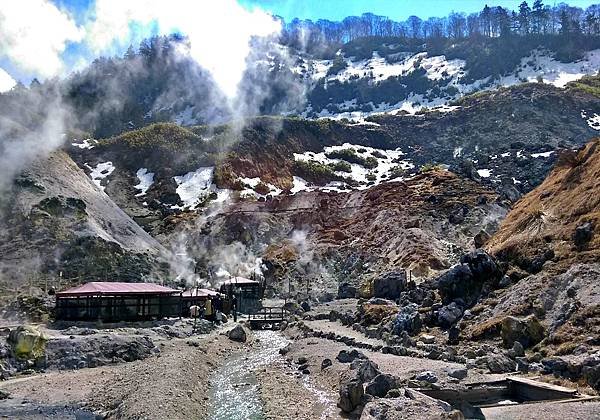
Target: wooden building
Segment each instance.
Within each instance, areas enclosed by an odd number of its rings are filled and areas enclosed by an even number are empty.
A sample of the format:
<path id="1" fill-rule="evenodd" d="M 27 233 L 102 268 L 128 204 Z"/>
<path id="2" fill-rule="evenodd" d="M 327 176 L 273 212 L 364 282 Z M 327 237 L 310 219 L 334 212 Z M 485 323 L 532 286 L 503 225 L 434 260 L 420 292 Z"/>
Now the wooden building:
<path id="1" fill-rule="evenodd" d="M 260 301 L 263 296 L 264 289 L 262 285 L 259 281 L 249 279 L 241 277 L 234 277 L 220 284 L 220 292 L 229 298 L 227 300 L 233 300 L 234 295 L 237 300 L 237 311 L 243 313 L 253 313 L 261 307 Z"/>
<path id="2" fill-rule="evenodd" d="M 168 317 L 178 317 L 182 315 L 182 292 L 178 290 L 152 283 L 92 282 L 91 282 L 56 293 L 56 319 L 63 320 L 91 320 L 114 321 L 147 320 Z"/>

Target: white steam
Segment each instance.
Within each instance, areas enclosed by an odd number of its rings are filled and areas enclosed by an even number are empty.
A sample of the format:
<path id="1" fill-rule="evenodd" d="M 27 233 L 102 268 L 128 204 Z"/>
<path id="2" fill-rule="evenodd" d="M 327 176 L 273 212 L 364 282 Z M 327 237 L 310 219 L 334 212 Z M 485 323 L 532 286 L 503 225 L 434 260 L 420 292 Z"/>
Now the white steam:
<path id="1" fill-rule="evenodd" d="M 3 192 L 10 184 L 15 175 L 35 159 L 45 157 L 64 143 L 64 131 L 67 112 L 61 103 L 60 99 L 56 98 L 47 108 L 48 113 L 45 117 L 42 125 L 33 131 L 29 131 L 25 133 L 17 133 L 9 127 L 0 127 L 0 192 Z"/>
<path id="2" fill-rule="evenodd" d="M 63 69 L 62 53 L 64 52 L 68 42 L 78 42 L 83 38 L 84 34 L 82 29 L 78 27 L 70 16 L 48 0 L 19 0 L 15 1 L 3 1 L 0 8 L 0 57 L 9 59 L 12 64 L 26 72 L 30 72 L 42 77 L 47 77 L 55 75 Z"/>
<path id="3" fill-rule="evenodd" d="M 16 83 L 16 82 L 4 69 L 0 68 L 0 93 L 2 93 L 8 91 L 14 87 Z"/>
<path id="4" fill-rule="evenodd" d="M 181 33 L 190 39 L 189 55 L 201 66 L 209 71 L 219 87 L 230 99 L 235 97 L 239 83 L 246 68 L 246 59 L 250 52 L 250 42 L 253 37 L 264 37 L 278 33 L 281 29 L 280 23 L 267 13 L 259 9 L 248 11 L 234 0 L 202 1 L 174 0 L 170 1 L 148 0 L 117 1 L 113 0 L 96 0 L 93 20 L 86 25 L 87 30 L 86 41 L 95 52 L 109 51 L 116 46 L 122 48 L 135 39 L 140 38 L 139 32 L 147 31 L 150 26 L 155 27 L 159 34 Z"/>

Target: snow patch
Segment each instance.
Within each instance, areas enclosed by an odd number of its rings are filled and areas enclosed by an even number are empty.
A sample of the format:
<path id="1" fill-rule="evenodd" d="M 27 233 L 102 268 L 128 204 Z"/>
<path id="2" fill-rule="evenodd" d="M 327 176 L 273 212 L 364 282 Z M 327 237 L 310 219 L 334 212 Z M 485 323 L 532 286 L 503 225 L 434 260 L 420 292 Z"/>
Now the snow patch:
<path id="1" fill-rule="evenodd" d="M 148 168 L 142 168 L 137 171 L 136 175 L 139 181 L 139 183 L 133 187 L 141 191 L 135 196 L 138 197 L 145 195 L 148 189 L 149 189 L 153 182 L 154 177 L 154 173 L 148 172 Z"/>
<path id="2" fill-rule="evenodd" d="M 374 157 L 377 162 L 377 166 L 371 169 L 365 167 L 357 163 L 350 163 L 350 172 L 336 171 L 336 175 L 348 179 L 348 182 L 359 185 L 354 188 L 365 189 L 391 179 L 392 172 L 397 167 L 406 170 L 414 168 L 414 164 L 407 160 L 403 159 L 404 153 L 399 149 L 391 150 L 379 149 L 366 146 L 356 145 L 348 143 L 338 146 L 329 146 L 324 148 L 323 152 L 318 153 L 310 152 L 298 153 L 294 154 L 295 161 L 312 161 L 327 165 L 342 162 L 342 159 L 337 159 L 326 157 L 331 152 L 349 149 L 353 149 L 358 156 L 365 158 Z M 351 188 L 345 182 L 339 181 L 334 181 L 322 187 L 314 187 L 324 191 L 346 191 Z M 295 187 L 301 188 L 301 181 L 294 179 Z"/>
<path id="3" fill-rule="evenodd" d="M 489 169 L 481 169 L 477 170 L 478 175 L 483 178 L 489 178 L 491 175 L 491 170 Z"/>
<path id="4" fill-rule="evenodd" d="M 596 113 L 592 114 L 594 115 L 590 117 L 587 116 L 586 112 L 582 110 L 581 113 L 581 117 L 586 120 L 587 123 L 590 127 L 591 128 L 595 130 L 600 130 L 600 115 Z"/>
<path id="5" fill-rule="evenodd" d="M 77 147 L 81 149 L 93 149 L 98 142 L 97 140 L 93 139 L 85 139 L 80 143 L 77 142 L 77 139 L 74 139 L 74 143 L 73 141 L 72 146 Z"/>
<path id="6" fill-rule="evenodd" d="M 177 176 L 173 177 L 178 186 L 176 192 L 183 203 L 183 208 L 194 210 L 199 203 L 209 194 L 209 191 L 213 177 L 214 167 L 202 167 L 193 172 L 190 172 L 182 176 Z"/>
<path id="7" fill-rule="evenodd" d="M 554 152 L 555 151 L 547 151 L 549 152 L 536 153 L 532 153 L 530 156 L 533 158 L 537 158 L 541 157 L 546 158 L 550 157 Z"/>
<path id="8" fill-rule="evenodd" d="M 106 162 L 97 164 L 94 168 L 90 167 L 86 162 L 85 166 L 90 170 L 90 177 L 92 180 L 98 187 L 102 191 L 104 191 L 105 187 L 101 185 L 102 179 L 106 178 L 116 169 L 111 161 Z"/>

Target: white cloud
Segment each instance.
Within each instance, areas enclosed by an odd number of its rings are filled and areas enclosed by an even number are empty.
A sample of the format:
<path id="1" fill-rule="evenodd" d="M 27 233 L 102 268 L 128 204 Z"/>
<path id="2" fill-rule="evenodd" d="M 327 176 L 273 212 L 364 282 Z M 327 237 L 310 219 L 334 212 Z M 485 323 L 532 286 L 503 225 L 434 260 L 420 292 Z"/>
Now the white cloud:
<path id="1" fill-rule="evenodd" d="M 4 69 L 0 68 L 0 93 L 2 93 L 10 90 L 16 83 L 16 82 Z"/>
<path id="2" fill-rule="evenodd" d="M 199 1 L 181 0 L 164 1 L 160 0 L 96 0 L 93 18 L 87 25 L 87 42 L 97 53 L 109 50 L 116 44 L 126 47 L 134 35 L 130 24 L 145 26 L 156 24 L 160 34 L 167 34 L 178 31 L 189 37 L 191 44 L 190 55 L 203 67 L 210 71 L 217 84 L 229 98 L 234 97 L 246 66 L 245 61 L 250 51 L 249 41 L 254 36 L 266 36 L 280 32 L 280 24 L 269 14 L 259 9 L 247 10 L 234 0 Z"/>
<path id="3" fill-rule="evenodd" d="M 17 1 L 3 1 L 0 10 L 0 57 L 6 57 L 15 65 L 27 72 L 31 72 L 42 77 L 52 76 L 60 72 L 63 67 L 61 56 L 66 47 L 67 42 L 82 40 L 83 32 L 68 14 L 57 8 L 54 4 L 47 0 L 19 0 Z"/>

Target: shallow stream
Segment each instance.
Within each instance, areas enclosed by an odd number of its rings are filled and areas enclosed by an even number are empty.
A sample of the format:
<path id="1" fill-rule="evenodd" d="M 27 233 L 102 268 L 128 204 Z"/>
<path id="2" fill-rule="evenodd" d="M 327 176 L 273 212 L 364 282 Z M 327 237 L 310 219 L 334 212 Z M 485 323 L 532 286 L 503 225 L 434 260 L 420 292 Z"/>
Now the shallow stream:
<path id="1" fill-rule="evenodd" d="M 288 339 L 278 332 L 265 330 L 253 332 L 258 341 L 250 351 L 241 351 L 231 354 L 214 374 L 211 380 L 211 389 L 210 393 L 211 409 L 209 418 L 217 420 L 256 420 L 264 418 L 263 409 L 259 394 L 259 389 L 254 370 L 260 367 L 269 365 L 274 362 L 280 357 L 279 350 L 289 343 Z"/>

